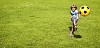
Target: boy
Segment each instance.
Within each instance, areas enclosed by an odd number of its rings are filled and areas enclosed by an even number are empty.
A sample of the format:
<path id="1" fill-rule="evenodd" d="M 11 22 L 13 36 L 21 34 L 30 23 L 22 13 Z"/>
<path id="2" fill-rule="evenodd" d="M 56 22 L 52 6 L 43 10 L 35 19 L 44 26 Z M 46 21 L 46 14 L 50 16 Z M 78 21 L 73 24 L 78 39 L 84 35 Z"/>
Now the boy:
<path id="1" fill-rule="evenodd" d="M 77 30 L 76 25 L 78 24 L 76 24 L 78 21 L 80 15 L 79 14 L 78 9 L 77 11 L 77 7 L 74 3 L 71 7 L 71 13 L 70 11 L 71 16 L 71 20 L 73 25 L 70 33 L 70 36 L 74 35 L 74 28 L 76 28 Z"/>

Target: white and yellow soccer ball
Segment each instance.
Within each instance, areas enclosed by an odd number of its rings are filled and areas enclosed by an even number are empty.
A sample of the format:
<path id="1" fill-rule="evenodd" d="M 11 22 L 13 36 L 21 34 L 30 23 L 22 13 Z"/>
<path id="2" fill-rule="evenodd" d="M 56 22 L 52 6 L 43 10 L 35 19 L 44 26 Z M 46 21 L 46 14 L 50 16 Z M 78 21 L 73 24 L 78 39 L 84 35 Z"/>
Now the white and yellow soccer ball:
<path id="1" fill-rule="evenodd" d="M 90 8 L 88 6 L 84 5 L 85 6 L 81 6 L 79 11 L 82 16 L 84 16 L 84 17 L 89 15 L 90 13 Z"/>

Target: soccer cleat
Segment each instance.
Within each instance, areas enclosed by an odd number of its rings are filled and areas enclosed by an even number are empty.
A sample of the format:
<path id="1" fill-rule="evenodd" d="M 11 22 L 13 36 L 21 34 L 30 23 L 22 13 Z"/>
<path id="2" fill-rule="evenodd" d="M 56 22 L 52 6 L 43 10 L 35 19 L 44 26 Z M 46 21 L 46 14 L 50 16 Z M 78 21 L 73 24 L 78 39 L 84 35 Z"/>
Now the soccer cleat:
<path id="1" fill-rule="evenodd" d="M 72 31 L 70 34 L 70 37 L 72 37 L 73 33 L 72 35 Z"/>
<path id="2" fill-rule="evenodd" d="M 74 36 L 74 33 L 72 31 L 70 34 L 70 37 Z"/>

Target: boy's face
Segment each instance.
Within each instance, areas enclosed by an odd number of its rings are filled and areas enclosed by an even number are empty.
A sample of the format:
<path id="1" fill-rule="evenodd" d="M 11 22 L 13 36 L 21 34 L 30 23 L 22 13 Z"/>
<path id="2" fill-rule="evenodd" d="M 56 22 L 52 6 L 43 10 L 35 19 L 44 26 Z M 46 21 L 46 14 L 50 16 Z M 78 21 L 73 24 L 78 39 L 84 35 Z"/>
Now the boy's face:
<path id="1" fill-rule="evenodd" d="M 75 11 L 76 8 L 74 7 L 72 7 L 72 11 Z"/>

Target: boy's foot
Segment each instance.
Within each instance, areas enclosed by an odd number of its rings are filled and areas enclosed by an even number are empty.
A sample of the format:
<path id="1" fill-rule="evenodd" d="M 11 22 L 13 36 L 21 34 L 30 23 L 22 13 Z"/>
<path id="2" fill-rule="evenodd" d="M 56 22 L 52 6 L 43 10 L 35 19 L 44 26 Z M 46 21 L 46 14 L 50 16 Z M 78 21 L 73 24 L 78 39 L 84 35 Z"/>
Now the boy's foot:
<path id="1" fill-rule="evenodd" d="M 72 37 L 72 33 L 70 33 L 70 37 Z"/>
<path id="2" fill-rule="evenodd" d="M 74 36 L 74 33 L 71 32 L 70 35 L 71 37 Z"/>

